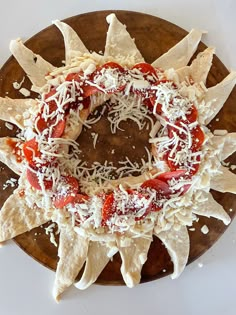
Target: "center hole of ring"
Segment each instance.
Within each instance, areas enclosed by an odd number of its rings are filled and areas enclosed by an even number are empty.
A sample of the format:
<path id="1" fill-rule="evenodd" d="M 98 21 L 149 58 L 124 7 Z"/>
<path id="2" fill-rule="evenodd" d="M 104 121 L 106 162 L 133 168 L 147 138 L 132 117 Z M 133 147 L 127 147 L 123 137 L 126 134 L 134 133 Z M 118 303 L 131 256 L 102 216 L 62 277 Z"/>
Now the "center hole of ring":
<path id="1" fill-rule="evenodd" d="M 95 161 L 104 164 L 106 161 L 118 169 L 124 165 L 123 162 L 130 160 L 137 168 L 141 168 L 143 164 L 148 162 L 148 154 L 146 150 L 147 148 L 150 152 L 149 135 L 151 127 L 148 119 L 145 126 L 141 131 L 136 123 L 130 119 L 121 122 L 119 126 L 121 130 L 117 129 L 116 133 L 112 133 L 108 116 L 109 106 L 103 104 L 97 108 L 94 112 L 89 115 L 88 120 L 101 116 L 99 120 L 94 124 L 91 125 L 91 128 L 83 127 L 81 134 L 77 140 L 81 152 L 79 158 L 83 161 L 87 161 L 87 167 L 91 167 Z M 124 176 L 137 176 L 141 173 L 130 170 L 128 173 L 124 173 Z M 111 173 L 114 179 L 119 178 L 119 173 L 115 170 Z M 104 112 L 104 105 L 106 109 Z"/>

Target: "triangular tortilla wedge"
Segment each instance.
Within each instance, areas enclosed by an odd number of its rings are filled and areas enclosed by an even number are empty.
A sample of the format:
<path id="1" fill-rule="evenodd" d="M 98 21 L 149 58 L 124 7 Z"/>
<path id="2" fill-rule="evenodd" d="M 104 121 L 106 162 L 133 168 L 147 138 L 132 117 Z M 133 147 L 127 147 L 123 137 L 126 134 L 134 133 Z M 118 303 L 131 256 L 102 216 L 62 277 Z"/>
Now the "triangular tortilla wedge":
<path id="1" fill-rule="evenodd" d="M 46 84 L 46 81 L 45 76 L 55 68 L 55 67 L 45 60 L 39 55 L 38 54 L 34 54 L 31 50 L 26 47 L 20 39 L 16 39 L 18 40 L 12 40 L 10 43 L 10 50 L 20 65 L 26 73 L 34 86 L 35 91 Z"/>
<path id="2" fill-rule="evenodd" d="M 185 81 L 186 77 L 189 78 L 193 79 L 194 82 L 197 83 L 203 82 L 205 84 L 209 72 L 212 65 L 212 61 L 215 50 L 215 49 L 210 47 L 198 54 L 196 58 L 195 58 L 190 66 L 186 66 L 176 70 L 177 75 L 178 73 L 179 81 L 181 82 Z"/>
<path id="3" fill-rule="evenodd" d="M 199 215 L 207 217 L 213 217 L 215 218 L 223 221 L 225 225 L 228 225 L 231 221 L 231 219 L 224 209 L 220 204 L 215 201 L 211 194 L 212 193 L 207 193 L 203 191 L 202 192 L 203 199 L 205 196 L 206 201 L 203 203 L 196 204 L 192 209 L 192 212 L 198 215 Z"/>
<path id="4" fill-rule="evenodd" d="M 77 234 L 74 230 L 74 228 L 70 218 L 68 218 L 68 222 L 65 224 L 59 224 L 60 231 L 60 235 L 58 252 L 59 260 L 56 271 L 56 275 L 53 290 L 53 295 L 56 301 L 58 302 L 62 293 L 70 286 L 73 284 L 76 277 L 83 266 L 85 262 L 87 255 L 89 243 L 88 239 Z"/>
<path id="5" fill-rule="evenodd" d="M 121 269 L 121 273 L 123 277 L 125 283 L 130 289 L 139 283 L 141 278 L 141 271 L 143 265 L 147 259 L 147 255 L 152 241 L 152 230 L 146 234 L 145 233 L 145 237 L 132 238 L 129 246 L 123 247 L 121 238 L 117 238 L 117 244 L 120 254 L 122 262 Z"/>
<path id="6" fill-rule="evenodd" d="M 64 40 L 65 48 L 65 53 L 66 65 L 71 64 L 72 57 L 81 55 L 85 53 L 89 53 L 89 52 L 76 32 L 67 24 L 58 20 L 52 21 L 54 25 L 55 24 L 61 32 L 63 36 Z"/>
<path id="7" fill-rule="evenodd" d="M 21 140 L 17 138 L 2 137 L 4 138 L 0 138 L 0 161 L 6 165 L 14 172 L 19 175 L 21 174 L 22 170 L 22 166 L 20 161 L 17 161 L 17 157 L 13 152 L 13 147 L 8 143 L 9 139 L 11 142 L 18 142 Z"/>
<path id="8" fill-rule="evenodd" d="M 14 192 L 5 202 L 0 212 L 0 242 L 2 242 L 13 238 L 16 236 L 28 231 L 45 223 L 50 221 L 50 214 L 45 211 L 45 209 L 41 209 L 36 206 L 33 209 L 26 204 L 25 197 L 21 193 L 25 188 L 20 186 Z"/>
<path id="9" fill-rule="evenodd" d="M 236 132 L 233 133 L 227 133 L 226 135 L 220 136 L 214 136 L 212 139 L 214 145 L 215 142 L 217 146 L 217 148 L 219 143 L 223 143 L 223 145 L 221 144 L 222 147 L 220 157 L 222 162 L 224 160 L 236 151 Z"/>
<path id="10" fill-rule="evenodd" d="M 196 50 L 201 39 L 202 35 L 204 32 L 199 30 L 193 29 L 192 31 L 179 42 L 167 52 L 165 53 L 157 59 L 152 63 L 152 66 L 166 70 L 171 68 L 178 69 L 183 67 L 187 65 L 190 59 Z"/>
<path id="11" fill-rule="evenodd" d="M 112 57 L 116 59 L 116 62 L 123 64 L 127 64 L 131 63 L 134 64 L 139 63 L 144 61 L 144 59 L 139 51 L 136 46 L 134 41 L 126 29 L 126 26 L 120 22 L 117 18 L 113 12 L 112 14 L 108 15 L 106 19 L 109 24 L 108 32 L 107 33 L 105 49 L 104 54 L 105 57 Z"/>
<path id="12" fill-rule="evenodd" d="M 21 129 L 25 128 L 24 127 L 24 123 L 25 117 L 24 119 L 24 114 L 31 109 L 33 109 L 37 106 L 38 102 L 37 100 L 31 99 L 18 99 L 4 98 L 0 97 L 0 119 L 14 124 Z"/>
<path id="13" fill-rule="evenodd" d="M 179 230 L 177 232 L 173 229 L 167 231 L 163 231 L 159 233 L 155 233 L 155 227 L 154 230 L 154 234 L 162 241 L 166 248 L 170 256 L 174 266 L 174 271 L 172 275 L 171 276 L 172 279 L 174 279 L 180 276 L 180 275 L 183 271 L 187 263 L 189 255 L 190 244 L 188 232 L 186 226 L 181 226 Z"/>
<path id="14" fill-rule="evenodd" d="M 118 250 L 117 246 L 116 248 L 114 241 L 112 244 L 106 244 L 98 242 L 93 242 L 91 241 L 89 245 L 88 253 L 87 255 L 85 268 L 82 276 L 80 280 L 76 283 L 75 282 L 75 287 L 82 290 L 87 289 L 91 284 L 95 282 L 100 274 L 107 264 L 111 258 L 111 257 L 115 255 Z"/>
<path id="15" fill-rule="evenodd" d="M 229 74 L 225 79 L 213 87 L 209 88 L 205 95 L 204 99 L 206 106 L 208 102 L 212 102 L 211 103 L 210 107 L 207 113 L 204 113 L 204 123 L 207 124 L 216 116 L 223 106 L 230 94 L 234 87 L 236 83 L 236 71 L 234 71 Z"/>
<path id="16" fill-rule="evenodd" d="M 223 173 L 216 175 L 211 179 L 210 188 L 223 193 L 228 192 L 235 194 L 236 194 L 236 175 L 230 171 L 229 172 L 228 168 L 221 166 L 219 170 Z"/>

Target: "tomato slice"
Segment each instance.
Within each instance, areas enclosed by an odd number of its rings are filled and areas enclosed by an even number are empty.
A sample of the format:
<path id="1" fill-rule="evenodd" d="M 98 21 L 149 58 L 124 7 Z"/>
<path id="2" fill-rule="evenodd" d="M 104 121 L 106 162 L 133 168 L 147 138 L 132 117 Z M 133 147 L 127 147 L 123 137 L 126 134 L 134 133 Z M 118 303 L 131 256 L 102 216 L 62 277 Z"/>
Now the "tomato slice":
<path id="1" fill-rule="evenodd" d="M 198 171 L 200 166 L 200 164 L 196 163 L 198 164 L 192 164 L 190 165 L 191 167 L 189 171 L 189 175 L 191 176 L 195 175 Z"/>
<path id="2" fill-rule="evenodd" d="M 58 107 L 57 108 L 57 104 L 56 101 L 52 100 L 50 101 L 47 102 L 47 103 L 49 107 L 49 114 L 50 114 L 56 111 Z"/>
<path id="3" fill-rule="evenodd" d="M 65 80 L 68 81 L 74 81 L 72 80 L 79 82 L 81 81 L 81 78 L 82 72 L 77 72 L 75 73 L 70 73 L 66 76 Z"/>
<path id="4" fill-rule="evenodd" d="M 75 203 L 79 203 L 80 204 L 85 202 L 89 200 L 90 197 L 88 195 L 77 193 L 73 202 L 73 203 L 77 204 Z"/>
<path id="5" fill-rule="evenodd" d="M 33 171 L 29 169 L 27 169 L 26 175 L 27 179 L 32 187 L 38 190 L 42 190 L 42 188 L 40 184 L 39 179 L 36 172 Z M 52 188 L 53 182 L 50 180 L 43 180 L 43 183 L 46 190 L 48 190 Z M 36 169 L 35 171 L 37 171 Z M 38 171 L 39 173 L 39 170 Z"/>
<path id="6" fill-rule="evenodd" d="M 169 153 L 166 157 L 166 160 L 169 167 L 171 171 L 171 172 L 175 171 L 179 169 L 181 169 L 181 165 L 177 164 L 173 161 L 170 159 L 169 158 Z M 174 156 L 173 157 L 174 159 Z"/>
<path id="7" fill-rule="evenodd" d="M 156 178 L 161 180 L 165 182 L 169 182 L 168 181 L 173 179 L 177 180 L 181 178 L 181 177 L 185 179 L 189 179 L 194 174 L 186 174 L 187 172 L 188 171 L 183 169 L 179 169 L 169 172 L 165 172 L 157 176 Z M 182 195 L 186 193 L 191 186 L 190 184 L 186 184 L 182 186 L 181 190 L 182 190 L 180 195 Z M 179 189 L 178 191 L 180 191 Z"/>
<path id="8" fill-rule="evenodd" d="M 184 176 L 186 172 L 186 170 L 182 169 L 184 170 L 180 169 L 182 170 L 177 170 L 169 172 L 165 172 L 160 174 L 155 178 L 158 179 L 164 182 L 166 182 L 174 178 L 174 179 L 178 180 L 179 178 Z"/>
<path id="9" fill-rule="evenodd" d="M 192 106 L 189 111 L 191 112 L 187 114 L 186 113 L 186 118 L 189 123 L 195 122 L 197 120 L 198 116 L 198 112 L 197 108 L 193 105 Z"/>
<path id="10" fill-rule="evenodd" d="M 81 86 L 80 86 L 83 91 L 83 95 L 85 99 L 86 98 L 94 94 L 100 90 L 96 87 L 88 84 L 83 81 L 85 80 L 82 80 L 81 76 L 83 76 L 83 73 L 81 72 L 77 72 L 79 73 L 71 73 L 67 75 L 66 80 L 67 81 L 75 81 L 80 82 Z M 93 74 L 87 78 L 89 80 L 95 75 Z"/>
<path id="11" fill-rule="evenodd" d="M 139 221 L 146 217 L 151 211 L 157 211 L 161 209 L 157 207 L 157 206 L 151 203 L 147 208 L 145 212 L 142 216 L 137 216 L 138 211 L 142 209 L 143 207 L 141 204 L 138 208 L 135 203 L 136 200 L 135 197 L 133 202 L 132 199 L 133 195 L 139 199 L 143 199 L 142 198 L 148 199 L 148 194 L 144 194 L 136 190 L 128 189 L 127 192 L 129 194 L 131 202 L 128 202 L 127 206 L 125 209 L 125 213 L 124 213 L 117 209 L 115 202 L 114 194 L 112 193 L 108 195 L 107 196 L 104 202 L 102 210 L 102 225 L 106 225 L 106 222 L 116 213 L 119 215 L 125 214 L 129 214 L 134 216 L 135 221 Z"/>
<path id="12" fill-rule="evenodd" d="M 152 105 L 153 108 L 155 106 L 157 97 L 156 96 L 155 89 L 151 89 L 150 94 L 150 101 Z M 158 80 L 157 82 L 152 85 L 154 86 L 158 86 L 160 84 L 170 82 L 172 83 L 173 88 L 176 88 L 175 84 L 171 81 L 166 79 L 161 79 L 163 80 Z M 162 113 L 162 105 L 159 103 L 158 103 L 155 110 L 156 110 L 156 114 L 161 115 L 162 115 L 163 111 Z"/>
<path id="13" fill-rule="evenodd" d="M 66 107 L 66 114 L 69 114 L 70 109 L 77 110 L 78 108 L 81 104 L 83 105 L 83 109 L 85 109 L 89 108 L 90 104 L 90 97 L 85 97 L 83 94 L 83 100 L 81 100 L 77 99 L 75 102 L 71 102 L 69 106 L 68 107 L 67 109 Z"/>
<path id="14" fill-rule="evenodd" d="M 117 63 L 113 62 L 108 62 L 106 63 L 100 67 L 97 68 L 98 72 L 99 71 L 104 68 L 106 69 L 110 68 L 113 69 L 117 69 L 121 72 L 124 72 L 125 71 L 123 67 Z"/>
<path id="15" fill-rule="evenodd" d="M 197 173 L 198 170 L 200 165 L 199 166 L 200 160 L 200 156 L 197 156 L 196 161 L 198 162 L 194 164 L 190 161 L 189 160 L 188 165 L 175 164 L 175 162 L 168 158 L 168 156 L 167 155 L 166 160 L 168 165 L 171 171 L 177 171 L 184 170 L 186 172 L 186 176 L 189 177 L 190 175 L 190 177 Z M 173 157 L 174 159 L 174 156 Z"/>
<path id="16" fill-rule="evenodd" d="M 68 204 L 74 202 L 76 198 L 79 188 L 79 184 L 76 178 L 72 176 L 61 176 L 61 180 L 62 184 L 61 190 L 57 191 L 57 195 L 55 196 L 54 201 L 53 203 L 56 208 L 62 208 Z"/>
<path id="17" fill-rule="evenodd" d="M 195 106 L 193 104 L 192 107 L 191 107 L 186 115 L 186 119 L 184 120 L 180 118 L 176 120 L 175 125 L 179 127 L 183 127 L 182 126 L 181 122 L 185 124 L 185 125 L 189 125 L 191 123 L 195 122 L 197 120 L 198 116 L 198 112 Z M 175 128 L 171 127 L 174 129 L 177 129 Z"/>
<path id="18" fill-rule="evenodd" d="M 62 135 L 65 129 L 66 124 L 66 120 L 64 119 L 63 119 L 59 121 L 56 126 L 53 127 L 52 131 L 51 138 L 60 138 Z"/>
<path id="19" fill-rule="evenodd" d="M 16 158 L 16 161 L 19 163 L 21 163 L 23 159 L 22 151 L 20 147 L 18 146 L 23 142 L 19 141 L 16 141 L 11 138 L 7 138 L 6 142 L 9 147 L 11 148 L 12 152 L 12 154 L 14 154 Z"/>
<path id="20" fill-rule="evenodd" d="M 36 126 L 37 130 L 41 133 L 45 130 L 50 128 L 51 125 L 55 123 L 56 119 L 56 118 L 46 120 L 43 118 L 42 117 L 40 113 L 37 120 L 36 118 Z M 65 118 L 63 119 L 61 119 L 52 129 L 51 138 L 57 138 L 61 137 L 65 129 L 66 122 Z"/>
<path id="21" fill-rule="evenodd" d="M 99 91 L 100 91 L 96 86 L 88 85 L 90 84 L 86 84 L 82 86 L 83 92 L 83 96 L 86 98 L 98 92 Z"/>
<path id="22" fill-rule="evenodd" d="M 147 108 L 148 106 L 149 110 L 151 110 L 152 112 L 153 107 L 152 103 L 150 99 L 151 98 L 145 98 L 144 100 L 143 98 L 143 103 Z"/>
<path id="23" fill-rule="evenodd" d="M 169 197 L 171 194 L 172 193 L 170 189 L 168 184 L 165 182 L 159 179 L 155 178 L 156 179 L 150 179 L 145 181 L 141 186 L 141 188 L 145 189 L 150 188 L 156 190 L 159 194 L 160 196 L 164 196 Z"/>
<path id="24" fill-rule="evenodd" d="M 131 68 L 131 70 L 136 69 L 137 69 L 143 74 L 145 79 L 147 80 L 148 78 L 148 76 L 152 76 L 153 80 L 154 78 L 156 82 L 157 80 L 157 72 L 155 68 L 151 65 L 147 63 L 139 63 L 135 65 Z M 151 81 L 153 82 L 152 79 Z"/>
<path id="25" fill-rule="evenodd" d="M 192 143 L 190 150 L 194 152 L 198 151 L 201 147 L 204 141 L 205 137 L 204 133 L 199 125 L 195 125 L 197 126 L 190 130 Z M 174 135 L 175 132 L 178 136 L 180 138 L 187 141 L 188 139 L 188 135 L 177 128 L 174 127 L 174 126 L 170 126 L 169 128 L 168 126 L 168 135 L 171 139 Z M 189 122 L 179 120 L 175 122 L 175 126 L 177 127 L 184 129 L 181 123 L 181 122 L 187 125 L 188 127 Z"/>
<path id="26" fill-rule="evenodd" d="M 135 221 L 139 221 L 143 219 L 151 212 L 156 212 L 162 209 L 160 208 L 162 207 L 157 206 L 153 201 L 148 207 L 143 215 L 138 217 L 139 216 L 135 216 Z M 149 195 L 148 193 L 138 192 L 137 191 L 132 189 L 128 189 L 127 191 L 129 194 L 130 195 L 134 194 L 138 196 L 141 200 L 141 198 L 149 199 Z M 129 212 L 137 213 L 139 209 L 134 206 L 133 208 L 129 209 Z M 139 207 L 142 208 L 142 205 Z"/>
<path id="27" fill-rule="evenodd" d="M 82 102 L 83 106 L 83 109 L 85 109 L 89 108 L 90 104 L 90 99 L 91 98 L 88 97 L 84 98 Z"/>
<path id="28" fill-rule="evenodd" d="M 56 88 L 52 88 L 49 92 L 45 94 L 45 97 L 44 97 L 47 102 L 47 100 L 48 98 L 52 96 L 56 93 Z"/>
<path id="29" fill-rule="evenodd" d="M 182 186 L 182 191 L 180 195 L 182 195 L 186 193 L 189 189 L 191 186 L 191 184 L 187 184 Z"/>
<path id="30" fill-rule="evenodd" d="M 66 80 L 70 81 L 74 80 L 78 82 L 82 82 L 81 89 L 82 87 L 84 99 L 85 98 L 89 97 L 92 95 L 100 91 L 101 90 L 97 87 L 84 82 L 81 78 L 82 73 L 80 72 L 78 73 L 71 73 L 67 75 Z M 101 66 L 96 69 L 87 79 L 89 81 L 93 81 L 94 78 L 100 74 L 103 69 L 115 69 L 121 74 L 125 71 L 123 67 L 118 64 L 114 62 L 108 62 Z M 113 93 L 117 91 L 120 91 L 124 89 L 125 85 L 123 85 L 115 89 L 110 90 L 112 91 L 107 91 L 107 93 Z M 102 90 L 105 87 L 101 85 Z M 87 106 L 88 107 L 83 107 L 85 108 L 89 107 Z M 86 105 L 88 105 L 87 102 Z"/>
<path id="31" fill-rule="evenodd" d="M 35 126 L 36 124 L 36 128 L 41 134 L 45 129 L 49 129 L 51 125 L 55 124 L 56 118 L 51 118 L 45 119 L 43 116 L 43 107 L 41 111 L 37 116 Z M 51 136 L 53 138 L 59 138 L 63 134 L 65 127 L 65 118 L 59 121 L 55 127 L 54 125 Z M 45 95 L 45 101 L 49 107 L 49 114 L 50 114 L 56 111 L 58 107 L 57 106 L 56 102 L 53 100 L 47 101 L 48 97 L 49 98 L 56 93 L 56 89 L 52 89 L 50 92 Z"/>
<path id="32" fill-rule="evenodd" d="M 41 114 L 37 114 L 39 115 L 37 116 L 35 126 L 37 130 L 41 133 L 46 129 L 48 128 L 48 123 L 49 122 L 45 121 L 44 117 L 43 119 Z"/>
<path id="33" fill-rule="evenodd" d="M 153 84 L 158 81 L 157 77 L 157 73 L 154 67 L 147 63 L 138 63 L 131 68 L 131 72 L 136 69 L 140 71 L 145 81 L 149 82 L 149 84 Z M 145 88 L 146 89 L 139 87 L 141 88 L 136 88 L 132 87 L 132 90 L 135 94 L 140 95 L 141 95 L 144 100 L 144 104 L 150 108 L 151 110 L 152 108 L 152 104 L 150 100 L 150 98 L 153 94 L 153 91 L 149 89 Z"/>
<path id="34" fill-rule="evenodd" d="M 38 144 L 35 138 L 34 138 L 30 140 L 25 142 L 23 145 L 23 148 L 22 148 L 25 158 L 30 165 L 35 165 L 35 157 L 40 157 L 41 155 L 40 150 L 39 152 Z"/>
<path id="35" fill-rule="evenodd" d="M 199 125 L 196 126 L 196 127 L 191 130 L 192 140 L 192 145 L 191 150 L 194 152 L 200 149 L 204 141 L 205 137 L 204 133 Z"/>
<path id="36" fill-rule="evenodd" d="M 187 133 L 183 132 L 184 131 L 185 131 L 184 127 L 183 127 L 182 123 L 185 123 L 187 125 L 189 124 L 185 121 L 179 120 L 175 122 L 174 126 L 169 126 L 168 124 L 168 135 L 170 138 L 174 137 L 174 134 L 176 134 L 179 138 L 183 140 L 187 140 L 188 138 L 188 137 Z M 177 128 L 181 128 L 183 131 L 180 130 L 180 129 Z"/>
<path id="37" fill-rule="evenodd" d="M 100 77 L 99 76 L 101 73 L 102 72 L 105 78 L 105 73 L 104 69 L 112 69 L 117 71 L 118 75 L 118 81 L 119 85 L 115 88 L 111 88 L 110 90 L 106 88 L 106 93 L 108 94 L 112 94 L 124 90 L 126 83 L 124 85 L 124 80 L 119 80 L 123 75 L 125 73 L 125 69 L 121 66 L 118 64 L 114 62 L 108 62 L 101 66 L 96 69 L 92 74 L 90 80 L 92 81 L 96 81 L 96 77 Z M 90 92 L 90 95 L 100 90 L 93 86 L 85 89 L 88 89 L 88 91 L 86 91 L 85 96 L 90 96 L 88 95 Z M 99 87 L 100 85 L 101 89 L 105 89 L 105 88 L 104 84 L 100 83 L 99 82 Z"/>
<path id="38" fill-rule="evenodd" d="M 54 100 L 47 101 L 47 99 L 54 95 L 56 93 L 56 89 L 54 89 L 56 88 L 52 89 L 46 94 L 45 95 L 45 100 L 49 107 L 49 114 L 50 114 L 55 111 L 56 111 L 58 107 L 57 106 L 56 101 Z"/>
<path id="39" fill-rule="evenodd" d="M 102 225 L 105 225 L 105 222 L 108 221 L 111 216 L 116 212 L 116 207 L 115 209 L 114 204 L 115 198 L 114 200 L 114 195 L 115 194 L 111 193 L 106 198 L 103 205 L 102 212 Z"/>
<path id="40" fill-rule="evenodd" d="M 154 115 L 155 114 L 162 115 L 163 111 L 162 113 L 162 104 L 158 103 L 156 106 Z M 152 110 L 154 110 L 154 108 L 156 100 L 156 96 L 151 96 L 150 99 L 150 101 L 152 105 Z"/>

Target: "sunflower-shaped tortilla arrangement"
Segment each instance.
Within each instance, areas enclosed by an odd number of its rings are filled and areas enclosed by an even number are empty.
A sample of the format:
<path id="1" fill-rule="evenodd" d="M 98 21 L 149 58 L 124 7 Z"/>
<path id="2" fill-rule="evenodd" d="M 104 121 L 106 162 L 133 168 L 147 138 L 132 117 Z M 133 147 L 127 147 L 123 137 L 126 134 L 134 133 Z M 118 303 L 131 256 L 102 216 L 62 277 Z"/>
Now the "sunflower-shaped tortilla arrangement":
<path id="1" fill-rule="evenodd" d="M 5 202 L 0 212 L 0 243 L 50 221 L 57 223 L 60 235 L 58 252 L 59 260 L 57 267 L 53 294 L 56 300 L 74 281 L 81 270 L 82 276 L 74 285 L 83 290 L 92 284 L 115 254 L 119 252 L 122 261 L 121 273 L 127 286 L 132 287 L 140 282 L 141 272 L 154 234 L 160 239 L 166 247 L 174 265 L 173 278 L 177 278 L 183 270 L 188 260 L 190 243 L 188 229 L 199 216 L 214 217 L 229 225 L 230 218 L 221 205 L 216 202 L 210 192 L 211 188 L 220 192 L 236 193 L 236 176 L 220 163 L 236 150 L 236 134 L 221 130 L 213 134 L 206 126 L 219 112 L 235 85 L 236 73 L 232 71 L 221 83 L 206 89 L 205 82 L 212 63 L 214 48 L 208 48 L 197 56 L 188 67 L 187 64 L 196 50 L 202 35 L 201 31 L 193 30 L 175 46 L 151 64 L 146 63 L 126 29 L 113 13 L 106 18 L 109 25 L 104 54 L 90 53 L 74 30 L 68 25 L 59 21 L 53 21 L 64 37 L 65 49 L 65 65 L 57 68 L 30 50 L 19 40 L 11 41 L 10 50 L 32 82 L 32 90 L 40 95 L 35 99 L 20 99 L 0 98 L 0 118 L 17 126 L 21 130 L 16 138 L 1 137 L 0 160 L 19 175 L 18 187 Z M 146 148 L 147 160 L 143 159 L 141 165 L 127 159 L 117 167 L 106 161 L 102 164 L 96 161 L 90 166 L 82 159 L 79 139 L 83 126 L 87 128 L 96 123 L 106 111 L 112 134 L 122 129 L 122 122 L 129 120 L 136 123 L 140 131 L 149 130 L 149 139 Z M 95 148 L 99 134 L 93 134 L 93 143 Z M 97 113 L 96 117 L 91 117 L 91 113 Z"/>

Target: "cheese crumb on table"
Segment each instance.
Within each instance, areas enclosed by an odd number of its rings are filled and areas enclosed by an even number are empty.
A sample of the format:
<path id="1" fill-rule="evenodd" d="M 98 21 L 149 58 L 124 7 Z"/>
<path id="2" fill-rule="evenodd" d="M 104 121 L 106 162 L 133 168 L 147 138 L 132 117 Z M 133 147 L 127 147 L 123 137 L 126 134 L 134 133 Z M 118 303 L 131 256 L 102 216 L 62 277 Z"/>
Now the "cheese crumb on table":
<path id="1" fill-rule="evenodd" d="M 14 126 L 10 123 L 9 122 L 5 122 L 6 129 L 7 127 L 9 130 L 13 130 Z"/>
<path id="2" fill-rule="evenodd" d="M 25 77 L 23 77 L 22 81 L 18 83 L 17 81 L 13 82 L 13 84 L 12 84 L 15 90 L 16 88 L 17 90 L 21 88 L 22 84 L 24 83 Z"/>
<path id="3" fill-rule="evenodd" d="M 20 93 L 26 97 L 30 96 L 30 91 L 25 88 L 21 88 L 19 91 Z"/>
<path id="4" fill-rule="evenodd" d="M 228 131 L 223 129 L 221 130 L 218 129 L 214 130 L 213 134 L 217 136 L 223 136 L 227 134 L 228 132 Z"/>
<path id="5" fill-rule="evenodd" d="M 201 232 L 204 234 L 208 234 L 209 230 L 209 229 L 205 224 L 203 227 L 202 225 Z"/>

